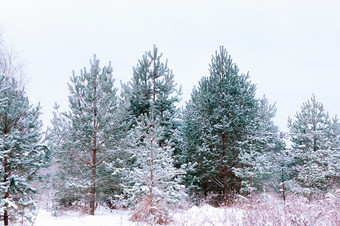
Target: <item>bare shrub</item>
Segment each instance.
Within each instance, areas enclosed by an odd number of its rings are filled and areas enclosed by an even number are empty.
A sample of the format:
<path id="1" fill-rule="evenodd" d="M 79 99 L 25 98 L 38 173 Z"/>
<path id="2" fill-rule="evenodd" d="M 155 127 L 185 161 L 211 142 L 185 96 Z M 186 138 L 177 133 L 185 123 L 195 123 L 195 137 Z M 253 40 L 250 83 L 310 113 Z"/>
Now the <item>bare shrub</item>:
<path id="1" fill-rule="evenodd" d="M 149 196 L 145 196 L 136 206 L 134 210 L 130 219 L 132 221 L 139 222 L 143 222 L 159 224 L 169 224 L 171 221 L 171 219 L 168 212 L 166 203 L 162 201 L 159 201 L 155 202 L 153 197 Z"/>
<path id="2" fill-rule="evenodd" d="M 63 203 L 59 200 L 55 201 L 51 208 L 52 212 L 52 215 L 56 217 L 56 216 L 60 216 L 70 211 L 73 212 L 77 212 L 81 214 L 82 215 L 88 215 L 90 212 L 90 208 L 84 203 L 77 201 Z"/>
<path id="3" fill-rule="evenodd" d="M 239 208 L 244 210 L 242 218 L 243 225 L 340 225 L 340 194 L 332 194 L 328 193 L 325 198 L 309 202 L 305 197 L 292 195 L 288 196 L 286 201 L 286 205 L 284 205 L 283 200 L 279 198 L 279 196 L 271 194 L 262 194 L 251 198 L 246 202 L 239 204 Z"/>

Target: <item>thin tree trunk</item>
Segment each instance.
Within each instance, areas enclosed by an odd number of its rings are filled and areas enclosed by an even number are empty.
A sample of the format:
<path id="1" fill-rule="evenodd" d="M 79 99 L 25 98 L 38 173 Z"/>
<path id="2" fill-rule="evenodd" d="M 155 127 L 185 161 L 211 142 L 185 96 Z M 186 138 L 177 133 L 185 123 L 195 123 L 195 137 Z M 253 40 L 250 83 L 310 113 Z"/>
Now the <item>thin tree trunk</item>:
<path id="1" fill-rule="evenodd" d="M 147 100 L 147 83 L 148 85 L 147 80 L 147 74 L 145 74 L 144 84 L 145 82 L 144 87 L 144 96 L 146 102 Z"/>
<path id="2" fill-rule="evenodd" d="M 283 168 L 281 168 L 281 179 L 282 193 L 282 197 L 284 202 L 284 206 L 286 206 L 286 199 L 285 190 L 284 179 Z"/>
<path id="3" fill-rule="evenodd" d="M 150 155 L 151 159 L 150 176 L 151 183 L 150 192 L 151 200 L 152 202 L 153 188 L 152 190 L 153 186 L 153 179 L 154 181 L 153 172 L 153 137 L 151 140 L 151 148 L 150 152 L 151 151 Z M 155 133 L 153 132 L 152 132 L 153 134 Z"/>
<path id="4" fill-rule="evenodd" d="M 96 97 L 97 99 L 96 92 L 97 85 L 96 81 L 96 77 L 95 76 L 94 85 L 94 115 L 93 126 L 94 130 L 93 139 L 92 161 L 92 169 L 91 184 L 91 188 L 90 207 L 90 215 L 94 215 L 95 210 L 96 192 L 96 167 L 97 161 L 96 163 L 97 145 L 97 131 L 98 127 L 97 122 L 97 106 Z"/>
<path id="5" fill-rule="evenodd" d="M 154 200 L 152 200 L 153 184 L 154 177 L 153 172 L 153 162 L 154 158 L 153 153 L 153 143 L 155 134 L 154 133 L 154 120 L 155 122 L 154 107 L 156 98 L 155 93 L 156 95 L 156 71 L 155 71 L 154 72 L 153 77 L 153 99 L 152 116 L 152 121 L 151 126 L 153 130 L 152 131 L 152 137 L 150 147 L 151 148 L 150 153 L 151 162 L 150 173 L 151 186 L 150 190 L 151 202 Z M 155 60 L 154 61 L 154 69 L 155 70 Z"/>
<path id="6" fill-rule="evenodd" d="M 231 196 L 230 191 L 228 186 L 229 185 L 225 183 L 223 189 L 223 194 L 224 192 L 223 197 L 224 201 L 223 199 L 225 205 L 228 205 L 231 201 Z"/>
<path id="7" fill-rule="evenodd" d="M 8 169 L 8 159 L 9 158 L 5 157 L 4 162 L 4 178 L 3 182 L 6 184 L 8 182 L 8 178 L 10 175 L 10 173 Z M 9 219 L 8 212 L 5 208 L 4 213 L 4 217 L 3 215 L 4 221 L 4 226 L 8 226 L 9 222 Z M 7 135 L 9 131 L 8 130 L 7 119 L 7 115 L 5 115 L 4 120 L 4 132 L 5 136 Z M 4 195 L 4 199 L 7 199 L 9 196 L 9 187 L 7 191 Z M 9 186 L 8 184 L 7 186 Z"/>
<path id="8" fill-rule="evenodd" d="M 90 206 L 90 215 L 94 215 L 95 209 L 95 199 L 96 191 L 96 153 L 97 149 L 95 148 L 94 148 L 92 154 L 92 170 L 91 185 L 91 189 Z M 96 146 L 96 131 L 95 129 L 94 136 L 94 147 L 97 147 Z"/>
<path id="9" fill-rule="evenodd" d="M 9 224 L 8 218 L 8 214 L 7 210 L 4 210 L 4 226 L 8 226 Z"/>
<path id="10" fill-rule="evenodd" d="M 7 172 L 8 174 L 7 163 L 8 159 L 6 158 L 5 157 L 4 166 L 4 182 L 5 184 L 8 180 L 8 177 Z M 9 223 L 8 211 L 5 208 L 4 213 L 4 226 L 7 226 Z M 4 195 L 4 199 L 7 199 L 9 196 L 9 192 L 7 191 Z"/>
<path id="11" fill-rule="evenodd" d="M 96 185 L 96 168 L 94 165 L 92 168 L 91 188 L 91 192 L 90 203 L 90 215 L 94 215 L 95 209 L 95 201 Z"/>
<path id="12" fill-rule="evenodd" d="M 228 201 L 228 192 L 227 187 L 228 189 L 228 184 L 226 183 L 228 178 L 228 171 L 226 167 L 224 162 L 226 159 L 226 133 L 224 133 L 221 138 L 222 144 L 221 148 L 222 150 L 222 163 L 223 169 L 219 172 L 222 172 L 223 185 L 223 200 L 225 205 L 227 205 Z"/>

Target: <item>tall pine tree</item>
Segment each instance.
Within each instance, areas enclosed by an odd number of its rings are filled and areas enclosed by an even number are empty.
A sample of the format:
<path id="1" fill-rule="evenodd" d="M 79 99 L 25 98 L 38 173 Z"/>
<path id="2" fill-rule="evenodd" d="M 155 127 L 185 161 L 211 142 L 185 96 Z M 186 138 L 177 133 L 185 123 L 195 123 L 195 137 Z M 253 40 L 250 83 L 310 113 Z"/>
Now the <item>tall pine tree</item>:
<path id="1" fill-rule="evenodd" d="M 37 192 L 29 183 L 36 178 L 37 171 L 48 162 L 49 152 L 46 146 L 42 144 L 42 135 L 41 131 L 42 123 L 39 119 L 41 106 L 33 107 L 30 103 L 23 89 L 19 89 L 16 81 L 12 77 L 0 76 L 0 98 L 1 102 L 0 107 L 0 175 L 1 179 L 0 188 L 0 214 L 2 217 L 5 225 L 9 225 L 9 216 L 15 221 L 20 215 L 28 221 L 32 221 L 36 210 L 36 202 L 34 194 Z"/>
<path id="2" fill-rule="evenodd" d="M 199 84 L 198 88 L 194 89 L 184 112 L 183 123 L 180 136 L 183 143 L 181 148 L 183 157 L 181 162 L 188 163 L 188 168 L 186 178 L 186 182 L 192 195 L 196 194 L 200 196 L 209 192 L 217 193 L 220 201 L 226 202 L 231 201 L 235 193 L 240 193 L 242 186 L 251 186 L 252 175 L 251 171 L 255 170 L 254 165 L 250 161 L 256 161 L 257 151 L 261 149 L 261 145 L 270 139 L 275 143 L 279 142 L 278 133 L 271 123 L 272 111 L 265 105 L 262 106 L 260 101 L 255 98 L 256 86 L 249 81 L 249 74 L 240 74 L 238 68 L 232 61 L 225 49 L 222 46 L 218 52 L 213 56 L 210 68 L 210 76 L 203 78 Z M 269 132 L 268 137 L 261 135 L 265 132 Z M 255 141 L 260 138 L 261 144 Z M 273 150 L 267 144 L 267 149 Z M 246 184 L 244 176 L 248 182 Z"/>
<path id="3" fill-rule="evenodd" d="M 161 59 L 162 54 L 159 54 L 157 49 L 154 45 L 154 49 L 144 54 L 142 59 L 134 69 L 134 73 L 133 80 L 125 87 L 130 100 L 129 112 L 130 114 L 130 130 L 129 135 L 126 140 L 128 144 L 126 152 L 130 155 L 128 168 L 127 169 L 124 198 L 130 206 L 135 206 L 142 198 L 143 212 L 136 211 L 134 216 L 135 220 L 150 220 L 157 223 L 165 222 L 168 215 L 167 205 L 174 205 L 176 201 L 184 197 L 184 189 L 178 182 L 180 175 L 183 171 L 174 167 L 173 150 L 176 145 L 173 142 L 176 125 L 176 108 L 175 104 L 179 101 L 179 92 L 175 88 L 176 85 L 173 80 L 174 76 L 171 71 L 167 66 L 167 62 L 162 62 Z"/>
<path id="4" fill-rule="evenodd" d="M 89 203 L 90 207 L 90 214 L 93 215 L 95 210 L 96 201 L 107 201 L 119 188 L 118 177 L 111 177 L 112 171 L 108 170 L 109 166 L 118 165 L 120 161 L 118 155 L 120 148 L 120 141 L 123 136 L 122 130 L 123 126 L 122 122 L 125 116 L 124 112 L 117 94 L 117 90 L 114 86 L 114 80 L 112 76 L 112 68 L 110 64 L 106 67 L 100 68 L 99 61 L 94 55 L 94 59 L 90 61 L 91 67 L 89 71 L 85 67 L 78 76 L 74 74 L 71 78 L 69 102 L 70 112 L 56 113 L 53 122 L 53 134 L 51 138 L 51 142 L 54 146 L 57 161 L 59 165 L 58 197 L 61 204 L 66 205 L 70 205 L 75 201 Z M 112 182 L 115 178 L 116 182 Z"/>

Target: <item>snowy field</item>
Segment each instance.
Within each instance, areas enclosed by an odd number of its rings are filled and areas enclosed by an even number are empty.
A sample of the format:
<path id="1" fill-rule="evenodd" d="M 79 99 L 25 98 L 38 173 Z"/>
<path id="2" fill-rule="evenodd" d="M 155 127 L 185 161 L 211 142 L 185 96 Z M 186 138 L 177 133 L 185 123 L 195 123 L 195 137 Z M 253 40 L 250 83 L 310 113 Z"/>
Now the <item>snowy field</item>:
<path id="1" fill-rule="evenodd" d="M 178 210 L 171 215 L 172 219 L 171 226 L 191 226 L 202 225 L 206 226 L 211 225 L 217 226 L 240 225 L 252 226 L 257 225 L 297 225 L 330 226 L 340 226 L 340 189 L 336 192 L 327 194 L 323 199 L 315 200 L 310 202 L 306 198 L 299 196 L 289 195 L 284 203 L 280 196 L 269 194 L 262 194 L 249 199 L 245 198 L 241 201 L 231 207 L 222 207 L 216 208 L 209 205 L 205 204 L 200 207 L 194 206 L 186 210 Z M 151 224 L 132 222 L 129 219 L 132 212 L 127 210 L 111 210 L 100 206 L 96 211 L 94 216 L 90 216 L 82 211 L 69 211 L 58 215 L 57 217 L 53 216 L 52 211 L 48 211 L 41 207 L 38 214 L 34 226 L 117 226 L 121 225 L 134 226 L 145 226 Z M 9 224 L 12 225 L 22 225 L 20 224 Z M 27 226 L 32 224 L 24 224 Z M 0 225 L 3 225 L 1 221 Z"/>
<path id="2" fill-rule="evenodd" d="M 34 225 L 37 226 L 79 226 L 94 225 L 98 226 L 115 225 L 137 225 L 132 222 L 129 222 L 128 217 L 128 211 L 119 211 L 101 210 L 97 211 L 95 216 L 91 216 L 74 212 L 69 212 L 60 216 L 56 217 L 52 216 L 52 213 L 45 210 L 40 210 L 38 216 Z"/>
<path id="3" fill-rule="evenodd" d="M 69 212 L 58 217 L 53 217 L 51 212 L 41 209 L 35 222 L 34 226 L 90 226 L 114 226 L 125 225 L 138 226 L 148 225 L 150 224 L 133 222 L 129 221 L 129 211 L 123 210 L 116 210 L 100 209 L 96 211 L 95 216 L 90 216 L 74 212 Z M 228 222 L 240 219 L 240 212 L 232 208 L 215 208 L 209 205 L 205 205 L 201 207 L 193 207 L 188 210 L 173 214 L 174 221 L 169 225 L 188 225 L 192 226 L 197 225 L 233 225 Z M 234 215 L 234 219 L 229 219 L 225 216 L 231 216 Z"/>

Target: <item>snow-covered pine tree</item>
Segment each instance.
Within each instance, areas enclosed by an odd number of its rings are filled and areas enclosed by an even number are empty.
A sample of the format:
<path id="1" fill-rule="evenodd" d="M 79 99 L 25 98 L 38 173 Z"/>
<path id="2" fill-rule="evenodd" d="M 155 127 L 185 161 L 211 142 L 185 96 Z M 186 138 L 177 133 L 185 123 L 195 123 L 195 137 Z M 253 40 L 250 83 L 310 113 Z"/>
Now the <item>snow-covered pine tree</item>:
<path id="1" fill-rule="evenodd" d="M 30 185 L 30 181 L 36 178 L 36 174 L 41 167 L 45 166 L 48 161 L 49 155 L 49 151 L 46 146 L 42 144 L 42 135 L 41 131 L 42 123 L 39 119 L 41 106 L 33 107 L 30 103 L 23 89 L 19 89 L 16 81 L 13 77 L 0 76 L 0 98 L 1 102 L 0 107 L 0 175 L 1 179 L 0 188 L 0 213 L 5 225 L 9 225 L 9 217 L 14 221 L 19 218 L 32 222 L 36 213 L 36 203 L 35 196 L 36 190 Z"/>
<path id="2" fill-rule="evenodd" d="M 89 71 L 85 68 L 80 73 L 80 75 L 73 74 L 71 78 L 69 102 L 70 112 L 56 113 L 53 120 L 53 131 L 51 139 L 59 169 L 59 174 L 57 198 L 63 206 L 71 205 L 75 200 L 90 205 L 90 214 L 93 215 L 95 210 L 96 201 L 106 201 L 119 190 L 119 176 L 111 176 L 112 172 L 112 166 L 116 166 L 120 162 L 118 157 L 121 143 L 119 142 L 124 135 L 122 131 L 123 126 L 122 122 L 125 116 L 124 109 L 117 95 L 117 90 L 114 86 L 114 80 L 112 76 L 112 68 L 110 64 L 106 67 L 100 68 L 99 61 L 94 55 L 94 59 L 90 61 L 91 67 Z"/>
<path id="3" fill-rule="evenodd" d="M 265 97 L 259 100 L 259 110 L 257 116 L 249 126 L 249 130 L 254 132 L 250 135 L 249 135 L 246 142 L 247 148 L 243 149 L 242 150 L 239 156 L 239 160 L 243 167 L 238 167 L 234 169 L 235 175 L 242 179 L 242 190 L 250 193 L 254 190 L 274 189 L 278 189 L 279 181 L 281 181 L 281 167 L 280 156 L 285 148 L 285 144 L 283 140 L 284 134 L 280 133 L 278 127 L 274 125 L 272 119 L 275 115 L 276 111 L 275 105 L 270 105 L 267 99 Z"/>
<path id="4" fill-rule="evenodd" d="M 242 148 L 242 144 L 250 133 L 248 126 L 255 118 L 257 110 L 257 101 L 255 98 L 255 86 L 250 83 L 248 79 L 249 75 L 239 74 L 237 66 L 232 61 L 225 49 L 222 46 L 218 52 L 213 56 L 210 68 L 210 76 L 203 78 L 199 84 L 198 88 L 193 91 L 191 98 L 186 107 L 185 116 L 189 118 L 184 121 L 189 121 L 187 138 L 188 146 L 185 155 L 187 159 L 187 163 L 192 166 L 192 170 L 188 170 L 188 176 L 190 188 L 194 192 L 204 193 L 211 192 L 221 192 L 223 201 L 227 201 L 234 192 L 239 192 L 241 180 L 237 178 L 233 171 L 233 167 L 240 167 L 238 156 Z"/>
<path id="5" fill-rule="evenodd" d="M 330 141 L 331 146 L 329 147 L 328 156 L 323 160 L 327 162 L 327 166 L 328 172 L 326 173 L 329 177 L 329 187 L 331 187 L 335 188 L 339 187 L 340 181 L 340 163 L 339 165 L 340 159 L 340 123 L 339 119 L 335 116 L 336 117 L 332 118 L 331 127 L 327 136 L 328 136 Z"/>
<path id="6" fill-rule="evenodd" d="M 130 99 L 130 133 L 126 140 L 129 143 L 127 152 L 130 153 L 128 164 L 124 197 L 125 201 L 131 206 L 135 206 L 138 202 L 143 203 L 148 202 L 144 209 L 143 213 L 137 211 L 134 217 L 137 220 L 149 220 L 147 219 L 141 219 L 151 217 L 153 222 L 160 222 L 164 221 L 167 214 L 167 205 L 172 204 L 177 200 L 184 197 L 184 189 L 178 182 L 182 170 L 174 167 L 173 153 L 174 147 L 173 138 L 176 125 L 176 108 L 175 103 L 179 101 L 179 92 L 175 88 L 176 85 L 173 80 L 173 74 L 168 68 L 166 63 L 161 62 L 161 58 L 162 54 L 158 54 L 158 49 L 154 46 L 153 51 L 147 52 L 134 70 L 133 80 L 125 87 L 126 93 Z M 140 202 L 142 198 L 145 202 Z M 158 208 L 157 212 L 154 208 Z"/>
<path id="7" fill-rule="evenodd" d="M 301 108 L 301 112 L 297 113 L 294 122 L 290 117 L 288 121 L 288 126 L 290 134 L 290 138 L 292 145 L 291 154 L 293 158 L 291 165 L 294 167 L 293 176 L 299 186 L 292 188 L 296 190 L 305 194 L 311 201 L 312 197 L 321 191 L 327 191 L 330 187 L 335 178 L 339 178 L 339 164 L 340 158 L 339 139 L 339 129 L 338 131 L 339 124 L 336 119 L 332 120 L 324 109 L 323 104 L 317 101 L 314 94 L 311 99 L 304 103 Z"/>
<path id="8" fill-rule="evenodd" d="M 179 207 L 180 201 L 184 201 L 185 197 L 185 187 L 180 184 L 181 177 L 184 171 L 174 166 L 173 151 L 173 145 L 171 141 L 162 139 L 163 129 L 158 120 L 150 116 L 145 115 L 140 117 L 138 123 L 130 132 L 127 138 L 130 142 L 126 151 L 130 154 L 130 158 L 133 162 L 132 167 L 128 168 L 124 171 L 126 184 L 124 186 L 123 201 L 130 207 L 135 207 L 135 212 L 132 218 L 137 221 L 144 220 L 158 223 L 165 222 L 168 217 L 169 212 L 168 207 Z M 140 205 L 136 207 L 137 203 Z"/>
<path id="9" fill-rule="evenodd" d="M 210 68 L 210 76 L 202 79 L 199 84 L 198 88 L 194 89 L 184 112 L 183 123 L 180 136 L 182 137 L 183 144 L 181 148 L 183 157 L 182 161 L 188 164 L 188 168 L 185 180 L 189 188 L 191 194 L 200 196 L 209 192 L 213 192 L 218 195 L 220 201 L 231 201 L 234 194 L 241 191 L 243 178 L 236 175 L 235 172 L 240 172 L 239 168 L 248 173 L 248 182 L 253 167 L 249 167 L 251 158 L 255 158 L 255 154 L 250 156 L 252 150 L 257 151 L 261 149 L 261 144 L 255 143 L 256 139 L 260 139 L 264 142 L 270 139 L 275 143 L 279 141 L 274 137 L 278 135 L 276 130 L 269 121 L 273 114 L 255 98 L 256 86 L 249 81 L 249 74 L 240 74 L 239 70 L 230 57 L 225 49 L 222 46 L 218 52 L 213 56 Z M 270 133 L 267 137 L 263 132 Z M 266 148 L 271 149 L 269 144 Z M 264 113 L 260 111 L 268 111 Z M 258 123 L 257 127 L 254 123 Z"/>
<path id="10" fill-rule="evenodd" d="M 125 85 L 125 95 L 129 97 L 130 101 L 129 108 L 130 125 L 132 126 L 138 124 L 136 120 L 145 114 L 149 116 L 151 115 L 151 107 L 153 107 L 153 111 L 154 117 L 158 118 L 160 124 L 164 129 L 161 140 L 173 139 L 173 134 L 178 125 L 176 123 L 176 118 L 178 115 L 178 110 L 175 105 L 180 101 L 180 97 L 181 91 L 175 88 L 177 85 L 174 80 L 174 75 L 167 65 L 167 60 L 162 61 L 162 53 L 158 53 L 158 48 L 154 45 L 153 50 L 145 53 L 140 61 L 139 59 L 137 66 L 133 68 L 133 78 L 129 83 Z"/>

